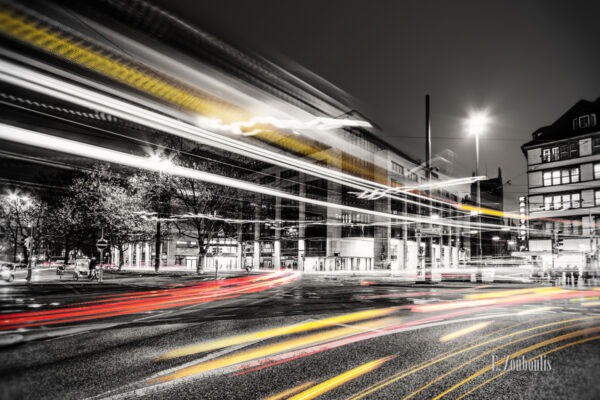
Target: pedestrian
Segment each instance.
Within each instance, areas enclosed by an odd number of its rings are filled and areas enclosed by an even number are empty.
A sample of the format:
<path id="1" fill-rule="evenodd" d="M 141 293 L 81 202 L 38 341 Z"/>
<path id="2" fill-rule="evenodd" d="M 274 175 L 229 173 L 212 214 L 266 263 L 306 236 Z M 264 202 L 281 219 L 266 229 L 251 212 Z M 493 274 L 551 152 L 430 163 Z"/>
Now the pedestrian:
<path id="1" fill-rule="evenodd" d="M 89 271 L 88 273 L 88 277 L 92 276 L 93 271 L 96 269 L 97 263 L 95 257 L 93 257 L 89 262 L 88 267 Z"/>

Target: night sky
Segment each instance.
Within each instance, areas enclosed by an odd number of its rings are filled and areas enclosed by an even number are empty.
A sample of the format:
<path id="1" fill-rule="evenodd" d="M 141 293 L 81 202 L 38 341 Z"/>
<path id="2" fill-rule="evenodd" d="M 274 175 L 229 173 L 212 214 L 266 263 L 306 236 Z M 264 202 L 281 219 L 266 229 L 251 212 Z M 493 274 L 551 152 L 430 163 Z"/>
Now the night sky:
<path id="1" fill-rule="evenodd" d="M 593 100 L 600 96 L 599 1 L 405 1 L 311 0 L 293 1 L 261 0 L 239 1 L 226 0 L 212 1 L 156 0 L 157 4 L 183 19 L 218 36 L 234 45 L 253 49 L 273 60 L 291 60 L 320 76 L 354 97 L 358 110 L 381 127 L 385 139 L 418 158 L 424 159 L 424 95 L 431 94 L 433 155 L 449 148 L 455 153 L 454 176 L 470 175 L 475 165 L 474 139 L 463 132 L 462 121 L 471 108 L 487 108 L 495 122 L 481 140 L 481 169 L 494 177 L 498 167 L 502 167 L 504 179 L 513 183 L 505 188 L 506 209 L 513 207 L 519 194 L 526 191 L 526 162 L 519 148 L 538 127 L 551 124 L 580 99 Z"/>

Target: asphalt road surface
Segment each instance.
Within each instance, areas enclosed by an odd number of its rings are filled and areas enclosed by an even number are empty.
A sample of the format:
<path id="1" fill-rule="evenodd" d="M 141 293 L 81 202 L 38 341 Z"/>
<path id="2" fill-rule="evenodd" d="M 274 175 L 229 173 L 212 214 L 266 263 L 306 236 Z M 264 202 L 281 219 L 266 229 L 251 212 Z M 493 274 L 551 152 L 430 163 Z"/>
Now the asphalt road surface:
<path id="1" fill-rule="evenodd" d="M 217 281 L 209 276 L 164 275 L 143 277 L 133 274 L 109 275 L 106 283 L 59 281 L 50 277 L 51 271 L 41 271 L 42 279 L 29 286 L 19 281 L 0 285 L 0 399 L 116 399 L 120 398 L 179 399 L 424 399 L 437 398 L 504 399 L 600 399 L 600 288 L 592 286 L 575 288 L 525 284 L 475 284 L 464 282 L 411 285 L 390 280 L 331 279 L 304 276 L 287 270 L 270 274 L 229 276 Z"/>

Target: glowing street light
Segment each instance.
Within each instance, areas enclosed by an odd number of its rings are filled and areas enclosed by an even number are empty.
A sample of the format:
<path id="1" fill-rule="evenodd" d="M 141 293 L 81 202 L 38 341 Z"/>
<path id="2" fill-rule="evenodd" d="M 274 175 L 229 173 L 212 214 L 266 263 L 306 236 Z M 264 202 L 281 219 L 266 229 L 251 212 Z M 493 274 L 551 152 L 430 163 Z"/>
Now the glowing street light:
<path id="1" fill-rule="evenodd" d="M 470 113 L 469 117 L 465 121 L 465 129 L 467 133 L 475 135 L 476 145 L 476 169 L 475 174 L 479 177 L 479 135 L 485 132 L 490 121 L 487 111 L 475 111 Z M 480 181 L 478 179 L 477 184 L 477 207 L 481 209 Z M 478 239 L 479 257 L 482 257 L 482 240 L 480 232 Z M 481 227 L 481 216 L 479 216 L 479 224 Z"/>

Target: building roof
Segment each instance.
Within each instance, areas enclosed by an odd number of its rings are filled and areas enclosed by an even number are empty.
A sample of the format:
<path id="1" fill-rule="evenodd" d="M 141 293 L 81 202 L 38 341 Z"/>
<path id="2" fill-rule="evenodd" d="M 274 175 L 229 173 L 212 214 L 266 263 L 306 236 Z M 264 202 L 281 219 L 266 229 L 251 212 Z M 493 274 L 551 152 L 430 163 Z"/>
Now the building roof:
<path id="1" fill-rule="evenodd" d="M 567 139 L 585 134 L 596 132 L 600 130 L 598 124 L 584 128 L 580 128 L 574 129 L 573 120 L 584 115 L 595 114 L 597 119 L 600 118 L 600 97 L 594 101 L 580 100 L 552 124 L 547 126 L 541 127 L 532 133 L 532 140 L 520 146 L 524 152 L 526 148 L 542 145 L 551 142 Z"/>

